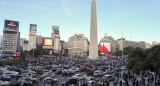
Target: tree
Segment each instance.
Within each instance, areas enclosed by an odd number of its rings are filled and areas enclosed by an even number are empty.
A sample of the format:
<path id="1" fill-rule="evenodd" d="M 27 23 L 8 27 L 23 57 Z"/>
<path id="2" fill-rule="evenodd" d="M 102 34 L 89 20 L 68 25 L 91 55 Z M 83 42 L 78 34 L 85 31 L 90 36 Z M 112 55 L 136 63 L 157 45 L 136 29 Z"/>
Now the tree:
<path id="1" fill-rule="evenodd" d="M 37 57 L 39 55 L 41 55 L 41 51 L 38 49 L 34 49 L 34 56 Z M 33 49 L 32 48 L 29 52 L 29 53 L 32 57 L 33 53 Z"/>
<path id="2" fill-rule="evenodd" d="M 26 53 L 22 52 L 20 54 L 20 59 L 25 60 L 25 54 Z"/>
<path id="3" fill-rule="evenodd" d="M 116 57 L 117 56 L 122 56 L 122 51 L 118 50 L 115 52 Z"/>
<path id="4" fill-rule="evenodd" d="M 147 61 L 146 61 L 148 65 L 146 68 L 147 69 L 149 69 L 153 71 L 159 71 L 160 69 L 160 45 L 158 45 L 151 48 L 152 49 L 147 50 L 148 56 L 147 57 Z M 149 52 L 149 53 L 148 54 L 148 52 Z"/>
<path id="5" fill-rule="evenodd" d="M 132 47 L 128 47 L 124 48 L 124 55 L 128 55 L 131 51 L 133 51 L 134 48 Z"/>
<path id="6" fill-rule="evenodd" d="M 146 56 L 144 50 L 141 48 L 138 47 L 134 49 L 129 53 L 128 60 L 127 68 L 129 69 L 134 73 L 138 73 L 142 70 L 144 69 L 145 62 Z"/>
<path id="7" fill-rule="evenodd" d="M 156 72 L 160 71 L 160 45 L 156 45 L 158 46 L 155 46 L 150 49 L 148 49 L 144 50 L 140 48 L 138 48 L 132 49 L 134 50 L 130 52 L 128 57 L 128 61 L 127 68 L 129 69 L 134 73 L 138 73 L 142 70 L 147 70 L 156 71 Z"/>

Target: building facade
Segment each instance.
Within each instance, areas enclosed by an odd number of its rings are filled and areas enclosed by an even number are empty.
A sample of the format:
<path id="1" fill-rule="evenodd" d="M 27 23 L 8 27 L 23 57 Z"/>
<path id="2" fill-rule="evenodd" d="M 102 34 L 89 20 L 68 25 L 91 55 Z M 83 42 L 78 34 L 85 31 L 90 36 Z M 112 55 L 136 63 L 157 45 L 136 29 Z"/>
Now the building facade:
<path id="1" fill-rule="evenodd" d="M 117 41 L 117 48 L 120 50 L 122 50 L 127 47 L 133 47 L 134 48 L 139 47 L 143 49 L 146 49 L 146 43 L 143 41 L 136 41 L 126 40 L 123 38 L 119 39 Z"/>
<path id="2" fill-rule="evenodd" d="M 59 27 L 57 26 L 52 26 L 52 30 L 51 37 L 54 38 L 54 53 L 60 54 L 61 52 L 60 38 L 59 31 Z"/>
<path id="3" fill-rule="evenodd" d="M 42 48 L 43 55 L 53 55 L 54 47 L 54 38 L 50 37 L 42 37 L 42 43 L 43 41 Z"/>
<path id="4" fill-rule="evenodd" d="M 19 47 L 18 45 L 19 50 L 17 51 L 21 52 L 25 52 L 28 51 L 28 40 L 25 38 L 20 38 L 19 43 Z"/>
<path id="5" fill-rule="evenodd" d="M 146 49 L 152 48 L 152 45 L 150 43 L 146 43 Z"/>
<path id="6" fill-rule="evenodd" d="M 3 36 L 0 36 L 0 49 L 2 49 L 2 44 Z"/>
<path id="7" fill-rule="evenodd" d="M 89 42 L 87 38 L 88 37 L 86 37 L 82 34 L 77 35 L 76 33 L 75 35 L 70 37 L 68 42 L 66 44 L 66 49 L 68 49 L 68 55 L 71 56 L 78 56 L 76 57 L 88 56 L 89 48 Z"/>
<path id="8" fill-rule="evenodd" d="M 36 39 L 37 46 L 38 45 L 42 45 L 42 36 L 40 35 L 38 35 Z"/>
<path id="9" fill-rule="evenodd" d="M 5 23 L 3 31 L 3 38 L 2 49 L 2 53 L 5 55 L 15 55 L 17 50 L 18 43 L 19 31 L 19 22 L 18 21 L 6 20 L 5 19 Z"/>
<path id="10" fill-rule="evenodd" d="M 30 51 L 32 49 L 36 48 L 36 41 L 37 29 L 37 25 L 33 24 L 30 24 L 29 37 L 28 51 Z"/>

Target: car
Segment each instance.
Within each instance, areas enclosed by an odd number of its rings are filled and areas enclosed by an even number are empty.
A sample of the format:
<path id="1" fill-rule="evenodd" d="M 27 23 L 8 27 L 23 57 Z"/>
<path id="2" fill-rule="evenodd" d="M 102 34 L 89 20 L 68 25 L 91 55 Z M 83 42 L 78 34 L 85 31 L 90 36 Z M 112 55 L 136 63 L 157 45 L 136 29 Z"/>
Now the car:
<path id="1" fill-rule="evenodd" d="M 87 73 L 87 75 L 93 75 L 94 71 L 95 70 L 89 70 L 85 73 Z"/>
<path id="2" fill-rule="evenodd" d="M 9 86 L 9 81 L 1 81 L 0 79 L 0 86 Z"/>
<path id="3" fill-rule="evenodd" d="M 50 73 L 48 72 L 44 72 L 40 77 L 40 79 L 44 79 L 46 77 L 50 77 Z"/>
<path id="4" fill-rule="evenodd" d="M 65 70 L 62 71 L 62 75 L 65 76 L 71 75 L 71 72 L 70 71 L 65 69 Z"/>
<path id="5" fill-rule="evenodd" d="M 65 84 L 77 84 L 78 80 L 75 78 L 68 78 Z"/>
<path id="6" fill-rule="evenodd" d="M 114 69 L 115 72 L 120 72 L 121 70 L 121 68 L 119 67 L 117 67 L 115 68 Z"/>
<path id="7" fill-rule="evenodd" d="M 107 69 L 109 70 L 105 70 L 104 74 L 110 74 L 114 72 L 114 71 Z"/>
<path id="8" fill-rule="evenodd" d="M 108 75 L 104 75 L 103 78 L 105 80 L 110 81 L 114 81 L 115 79 L 115 77 L 111 75 L 107 74 Z"/>
<path id="9" fill-rule="evenodd" d="M 56 70 L 56 74 L 62 74 L 63 68 L 59 68 Z"/>
<path id="10" fill-rule="evenodd" d="M 44 81 L 42 81 L 44 85 L 45 86 L 52 86 L 57 84 L 57 79 L 56 78 L 46 77 L 46 78 L 42 80 Z"/>
<path id="11" fill-rule="evenodd" d="M 98 70 L 94 71 L 93 75 L 96 77 L 101 76 L 102 76 L 102 72 Z"/>
<path id="12" fill-rule="evenodd" d="M 81 68 L 80 71 L 88 71 L 90 69 L 86 68 Z"/>
<path id="13" fill-rule="evenodd" d="M 79 80 L 81 80 L 85 79 L 86 75 L 80 74 L 76 74 L 72 76 L 74 77 L 72 78 L 75 78 Z"/>
<path id="14" fill-rule="evenodd" d="M 96 78 L 92 77 L 86 77 L 85 80 L 86 80 L 88 84 L 92 85 L 97 81 L 98 81 Z"/>
<path id="15" fill-rule="evenodd" d="M 124 67 L 121 67 L 121 70 L 127 70 L 126 66 L 122 66 Z"/>
<path id="16" fill-rule="evenodd" d="M 73 67 L 68 70 L 72 73 L 74 73 L 79 71 L 79 68 L 75 67 Z"/>

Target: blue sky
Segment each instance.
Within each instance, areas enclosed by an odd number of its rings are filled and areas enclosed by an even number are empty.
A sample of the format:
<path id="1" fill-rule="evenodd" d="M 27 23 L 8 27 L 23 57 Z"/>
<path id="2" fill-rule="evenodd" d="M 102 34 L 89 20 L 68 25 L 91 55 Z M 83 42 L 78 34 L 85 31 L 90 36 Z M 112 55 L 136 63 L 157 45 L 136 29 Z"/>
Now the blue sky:
<path id="1" fill-rule="evenodd" d="M 61 39 L 67 41 L 68 41 L 68 38 L 76 33 L 82 33 L 89 38 L 90 28 L 91 3 L 92 0 L 0 0 L 0 36 L 4 35 L 3 34 L 4 20 L 6 19 L 19 21 L 19 29 L 21 33 L 21 38 L 27 38 L 28 40 L 29 26 L 31 24 L 37 24 L 37 29 L 39 34 L 43 36 L 47 36 L 50 37 L 51 35 L 52 29 L 52 25 L 55 25 L 60 27 L 60 31 Z M 124 37 L 129 40 L 140 41 L 145 41 L 150 43 L 154 41 L 160 42 L 159 36 L 160 32 L 160 0 L 96 0 L 97 4 L 97 8 L 98 36 L 99 40 L 103 37 L 106 32 L 108 34 L 107 35 L 111 36 L 116 39 L 121 38 L 122 36 L 122 31 Z"/>

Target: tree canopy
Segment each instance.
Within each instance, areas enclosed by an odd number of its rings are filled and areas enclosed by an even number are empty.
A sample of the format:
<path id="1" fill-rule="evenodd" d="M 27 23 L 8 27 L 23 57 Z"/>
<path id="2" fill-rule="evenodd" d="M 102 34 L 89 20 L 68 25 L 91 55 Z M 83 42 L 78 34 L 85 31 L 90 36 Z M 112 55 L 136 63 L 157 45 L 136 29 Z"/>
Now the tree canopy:
<path id="1" fill-rule="evenodd" d="M 41 55 L 41 51 L 38 49 L 34 49 L 34 56 L 36 57 L 40 55 Z M 30 55 L 33 55 L 33 50 L 32 48 L 29 52 Z"/>
<path id="2" fill-rule="evenodd" d="M 159 46 L 155 46 L 149 49 L 144 50 L 140 48 L 134 48 L 130 53 L 129 51 L 128 61 L 127 68 L 129 69 L 134 73 L 138 73 L 142 70 L 146 70 L 159 71 L 160 69 L 160 44 Z"/>

